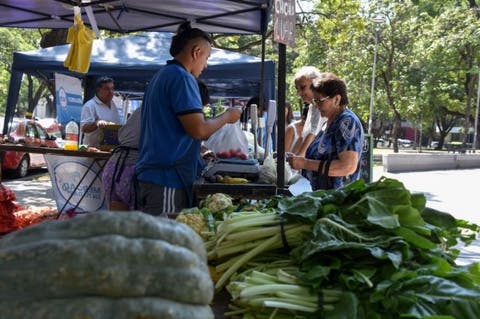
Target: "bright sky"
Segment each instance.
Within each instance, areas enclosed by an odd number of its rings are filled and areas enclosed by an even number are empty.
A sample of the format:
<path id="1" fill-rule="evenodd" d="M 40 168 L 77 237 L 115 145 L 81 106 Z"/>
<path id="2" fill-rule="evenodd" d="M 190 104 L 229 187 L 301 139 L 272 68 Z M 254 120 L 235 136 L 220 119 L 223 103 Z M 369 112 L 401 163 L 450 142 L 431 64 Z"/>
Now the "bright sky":
<path id="1" fill-rule="evenodd" d="M 299 3 L 300 5 L 303 10 L 304 11 L 308 11 L 312 9 L 313 7 L 313 1 L 311 0 L 297 0 L 296 9 L 297 13 L 300 9 L 298 6 Z"/>
<path id="2" fill-rule="evenodd" d="M 297 12 L 300 8 L 298 8 L 298 4 L 300 4 L 301 8 L 305 11 L 310 11 L 308 10 L 312 9 L 314 2 L 313 0 L 297 0 L 296 7 Z M 364 7 L 365 6 L 368 4 L 369 0 L 360 0 Z"/>

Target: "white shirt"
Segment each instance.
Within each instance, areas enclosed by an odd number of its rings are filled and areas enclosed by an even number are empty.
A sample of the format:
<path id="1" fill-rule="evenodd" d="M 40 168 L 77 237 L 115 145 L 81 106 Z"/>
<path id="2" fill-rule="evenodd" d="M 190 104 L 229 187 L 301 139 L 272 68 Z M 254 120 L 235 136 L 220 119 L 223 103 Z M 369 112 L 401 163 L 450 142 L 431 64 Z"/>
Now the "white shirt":
<path id="1" fill-rule="evenodd" d="M 80 125 L 83 132 L 83 126 L 86 124 L 95 122 L 99 120 L 103 120 L 117 124 L 121 124 L 120 121 L 120 117 L 116 105 L 112 100 L 110 107 L 105 104 L 96 96 L 86 102 L 82 108 Z M 100 131 L 98 128 L 93 131 L 89 133 L 84 132 L 83 143 L 89 146 L 94 147 L 98 147 L 100 142 Z"/>
<path id="2" fill-rule="evenodd" d="M 321 116 L 320 112 L 317 108 L 317 107 L 310 103 L 304 128 L 302 133 L 302 137 L 305 138 L 307 135 L 312 134 L 316 136 L 320 131 L 325 124 L 327 120 L 326 118 Z"/>

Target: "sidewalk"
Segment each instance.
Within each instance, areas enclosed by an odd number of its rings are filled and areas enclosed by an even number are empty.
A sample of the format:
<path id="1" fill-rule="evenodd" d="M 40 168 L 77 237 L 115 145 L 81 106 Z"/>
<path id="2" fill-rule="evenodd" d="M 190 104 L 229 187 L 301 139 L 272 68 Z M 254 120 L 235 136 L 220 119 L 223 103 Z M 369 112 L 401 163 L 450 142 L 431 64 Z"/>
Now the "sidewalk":
<path id="1" fill-rule="evenodd" d="M 48 172 L 32 175 L 19 179 L 7 180 L 2 181 L 1 183 L 10 188 L 14 191 L 18 203 L 24 206 L 31 206 L 42 207 L 47 206 L 56 208 L 56 204 Z"/>

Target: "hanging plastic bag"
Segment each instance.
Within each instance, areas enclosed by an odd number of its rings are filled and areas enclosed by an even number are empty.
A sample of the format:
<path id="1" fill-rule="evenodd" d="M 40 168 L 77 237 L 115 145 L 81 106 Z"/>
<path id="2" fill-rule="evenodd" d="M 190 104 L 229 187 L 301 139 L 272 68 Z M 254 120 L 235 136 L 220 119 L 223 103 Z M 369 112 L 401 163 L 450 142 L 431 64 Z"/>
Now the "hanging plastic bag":
<path id="1" fill-rule="evenodd" d="M 277 159 L 275 159 L 270 155 L 263 161 L 263 165 L 260 166 L 259 177 L 258 183 L 276 184 L 277 180 Z M 295 175 L 287 161 L 285 161 L 284 168 L 284 182 L 290 185 L 292 178 Z"/>
<path id="2" fill-rule="evenodd" d="M 71 71 L 82 73 L 87 73 L 89 69 L 92 48 L 95 37 L 95 33 L 90 29 L 85 26 L 82 20 L 79 7 L 74 7 L 75 11 L 74 18 L 74 25 L 68 29 L 67 39 L 67 43 L 72 43 L 65 61 L 63 65 Z"/>
<path id="3" fill-rule="evenodd" d="M 244 160 L 248 158 L 248 143 L 247 139 L 240 126 L 238 122 L 231 124 L 226 124 L 207 139 L 204 144 L 207 148 L 214 152 L 218 158 L 236 158 Z"/>

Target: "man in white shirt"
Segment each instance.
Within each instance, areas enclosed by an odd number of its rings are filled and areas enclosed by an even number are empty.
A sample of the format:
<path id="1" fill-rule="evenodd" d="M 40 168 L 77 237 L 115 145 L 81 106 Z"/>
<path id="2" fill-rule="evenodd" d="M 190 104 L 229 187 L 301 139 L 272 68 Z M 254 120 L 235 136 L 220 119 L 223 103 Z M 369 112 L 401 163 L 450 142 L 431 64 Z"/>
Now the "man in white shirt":
<path id="1" fill-rule="evenodd" d="M 106 77 L 102 77 L 97 80 L 95 88 L 96 94 L 93 98 L 86 102 L 82 108 L 80 128 L 84 134 L 83 143 L 93 147 L 98 147 L 100 142 L 100 132 L 99 128 L 102 128 L 109 124 L 120 124 L 120 117 L 116 106 L 113 101 L 114 91 L 114 82 L 112 78 Z"/>

